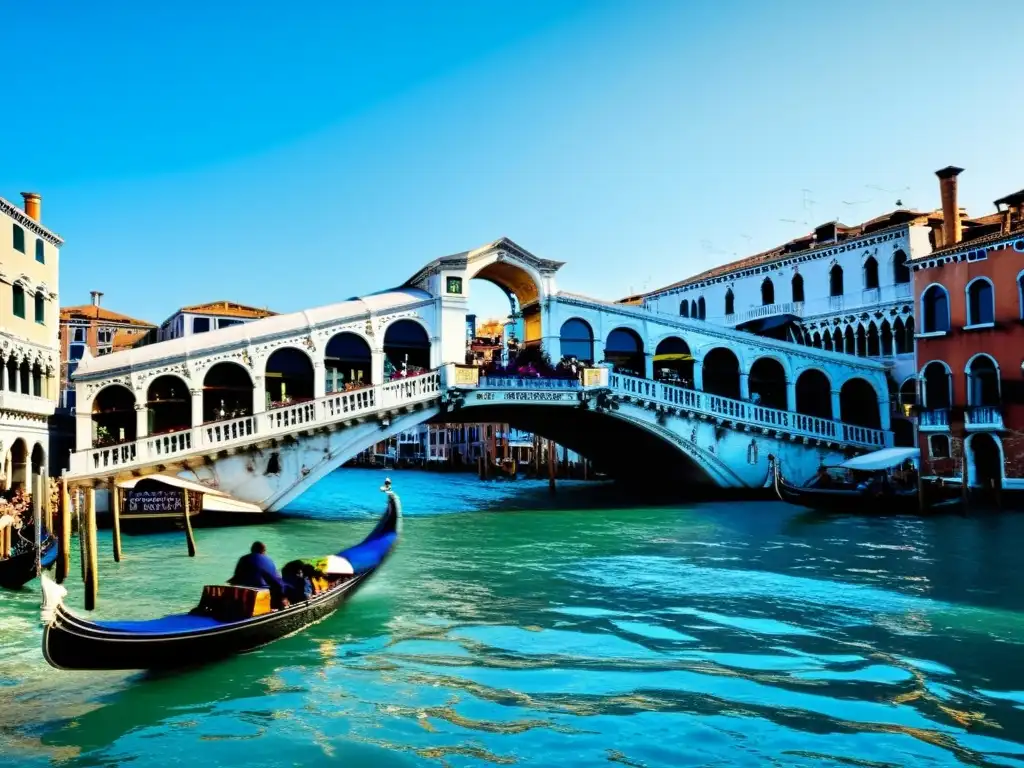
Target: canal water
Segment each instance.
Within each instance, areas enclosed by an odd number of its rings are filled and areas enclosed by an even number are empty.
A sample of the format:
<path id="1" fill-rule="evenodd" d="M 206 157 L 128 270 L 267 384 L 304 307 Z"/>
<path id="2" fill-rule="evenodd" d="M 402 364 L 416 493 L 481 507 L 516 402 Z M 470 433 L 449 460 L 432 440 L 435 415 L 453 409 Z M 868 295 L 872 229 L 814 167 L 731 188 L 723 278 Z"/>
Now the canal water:
<path id="1" fill-rule="evenodd" d="M 937 519 L 828 517 L 769 502 L 626 508 L 607 485 L 564 485 L 553 503 L 542 483 L 481 483 L 469 477 L 400 472 L 392 475 L 407 514 L 400 548 L 378 576 L 332 619 L 257 652 L 177 675 L 52 671 L 41 658 L 37 591 L 0 594 L 0 764 L 24 766 L 160 765 L 539 766 L 921 766 L 976 765 L 1024 766 L 1024 514 Z M 383 506 L 380 471 L 341 469 L 295 503 L 289 519 L 268 526 L 197 531 L 198 557 L 188 559 L 183 534 L 125 538 L 125 562 L 112 564 L 104 531 L 98 617 L 147 617 L 189 608 L 204 584 L 222 581 L 255 536 L 263 540 L 276 561 L 333 551 L 363 536 Z M 81 583 L 69 581 L 70 604 L 81 606 Z"/>

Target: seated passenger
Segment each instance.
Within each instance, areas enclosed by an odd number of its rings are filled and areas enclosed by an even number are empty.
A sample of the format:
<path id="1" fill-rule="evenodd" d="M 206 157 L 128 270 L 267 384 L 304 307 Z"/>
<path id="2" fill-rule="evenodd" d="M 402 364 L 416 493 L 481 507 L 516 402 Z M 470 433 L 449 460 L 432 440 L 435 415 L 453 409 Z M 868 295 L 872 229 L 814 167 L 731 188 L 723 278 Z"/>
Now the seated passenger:
<path id="1" fill-rule="evenodd" d="M 313 567 L 299 560 L 295 560 L 286 564 L 282 570 L 282 577 L 286 587 L 286 595 L 290 601 L 295 602 L 306 600 L 314 593 L 312 578 L 314 571 Z"/>
<path id="2" fill-rule="evenodd" d="M 234 574 L 228 583 L 237 586 L 242 586 L 258 588 L 267 588 L 271 591 L 272 608 L 285 607 L 289 604 L 286 594 L 286 585 L 277 571 L 275 564 L 266 554 L 266 546 L 261 542 L 257 541 L 252 544 L 250 553 L 241 557 L 237 562 Z"/>

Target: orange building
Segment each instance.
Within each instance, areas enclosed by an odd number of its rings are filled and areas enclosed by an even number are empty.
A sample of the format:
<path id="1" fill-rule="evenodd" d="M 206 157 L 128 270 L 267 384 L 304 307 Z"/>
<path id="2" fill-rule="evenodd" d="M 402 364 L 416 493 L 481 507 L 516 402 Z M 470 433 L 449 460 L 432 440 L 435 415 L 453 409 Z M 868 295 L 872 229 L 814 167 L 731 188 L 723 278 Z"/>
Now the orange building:
<path id="1" fill-rule="evenodd" d="M 923 475 L 966 479 L 971 488 L 1024 490 L 1024 324 L 1024 190 L 996 200 L 996 213 L 973 219 L 965 217 L 957 205 L 957 177 L 962 169 L 951 167 L 938 171 L 944 211 L 941 241 L 944 246 L 911 261 L 920 326 L 915 340 L 918 387 L 919 439 Z"/>

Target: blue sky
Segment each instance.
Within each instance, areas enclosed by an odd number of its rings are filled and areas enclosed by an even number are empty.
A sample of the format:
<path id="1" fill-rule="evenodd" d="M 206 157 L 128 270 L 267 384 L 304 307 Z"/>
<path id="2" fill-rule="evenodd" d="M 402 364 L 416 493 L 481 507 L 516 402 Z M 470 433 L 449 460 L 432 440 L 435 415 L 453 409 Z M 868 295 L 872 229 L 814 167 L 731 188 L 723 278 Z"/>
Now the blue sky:
<path id="1" fill-rule="evenodd" d="M 610 299 L 653 288 L 729 259 L 769 247 L 834 217 L 851 224 L 891 208 L 897 197 L 917 207 L 938 207 L 936 168 L 962 165 L 961 201 L 974 212 L 988 212 L 994 198 L 1024 186 L 1024 157 L 1018 142 L 1023 107 L 1013 97 L 1024 19 L 998 3 L 909 2 L 597 1 L 306 3 L 64 3 L 4 3 L 0 33 L 8 71 L 6 105 L 21 104 L 1 121 L 0 195 L 19 203 L 23 189 L 42 192 L 44 222 L 63 236 L 61 304 L 82 303 L 97 288 L 110 308 L 158 322 L 182 304 L 225 298 L 289 312 L 400 284 L 428 260 L 508 236 L 540 256 L 566 261 L 559 287 Z"/>

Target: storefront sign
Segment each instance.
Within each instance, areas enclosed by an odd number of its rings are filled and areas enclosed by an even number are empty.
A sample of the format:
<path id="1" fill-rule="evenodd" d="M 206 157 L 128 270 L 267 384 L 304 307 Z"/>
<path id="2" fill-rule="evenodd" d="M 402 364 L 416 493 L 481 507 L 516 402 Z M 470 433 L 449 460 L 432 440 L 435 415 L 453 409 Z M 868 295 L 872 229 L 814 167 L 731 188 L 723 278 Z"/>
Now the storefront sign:
<path id="1" fill-rule="evenodd" d="M 513 401 L 536 402 L 571 401 L 575 401 L 577 397 L 575 392 L 547 392 L 541 391 L 525 392 L 511 391 L 504 393 L 503 399 Z"/>
<path id="2" fill-rule="evenodd" d="M 129 489 L 124 491 L 123 504 L 123 513 L 127 515 L 137 514 L 141 515 L 164 514 L 168 515 L 179 514 L 184 514 L 184 493 L 190 493 L 189 505 L 191 513 L 195 513 L 202 509 L 202 493 L 173 488 L 142 490 Z"/>

